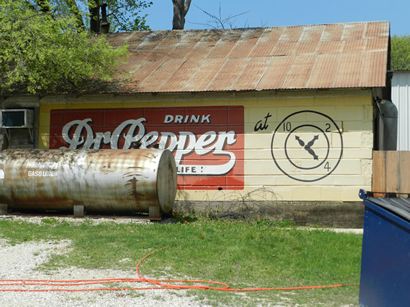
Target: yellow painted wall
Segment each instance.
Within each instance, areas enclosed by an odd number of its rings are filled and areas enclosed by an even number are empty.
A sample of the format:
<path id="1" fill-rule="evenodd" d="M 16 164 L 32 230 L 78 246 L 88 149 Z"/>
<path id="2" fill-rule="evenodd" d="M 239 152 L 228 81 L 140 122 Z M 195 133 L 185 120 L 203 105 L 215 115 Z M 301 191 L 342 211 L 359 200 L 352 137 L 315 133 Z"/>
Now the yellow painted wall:
<path id="1" fill-rule="evenodd" d="M 244 106 L 245 152 L 245 187 L 243 191 L 212 190 L 178 191 L 178 199 L 210 201 L 239 200 L 339 201 L 356 201 L 359 188 L 371 189 L 373 134 L 373 119 L 372 96 L 370 90 L 329 91 L 238 94 L 165 95 L 115 96 L 108 95 L 92 96 L 83 96 L 78 98 L 56 97 L 46 97 L 41 100 L 40 107 L 39 148 L 48 148 L 50 125 L 50 111 L 57 109 L 70 109 L 165 107 L 203 106 Z M 284 162 L 288 175 L 308 180 L 321 177 L 326 174 L 325 163 L 314 169 L 308 170 L 286 166 L 281 146 L 285 142 L 288 132 L 283 128 L 283 124 L 275 131 L 279 124 L 290 114 L 306 110 L 319 112 L 331 118 L 340 129 L 343 141 L 343 153 L 339 163 L 329 176 L 313 182 L 296 180 L 284 174 L 273 161 L 272 151 L 280 166 Z M 291 130 L 303 125 L 288 136 L 287 153 L 298 166 L 314 166 L 320 163 L 320 159 L 316 162 L 307 149 L 314 149 L 316 153 L 327 151 L 326 142 L 327 137 L 329 144 L 329 154 L 325 162 L 329 162 L 328 169 L 336 164 L 339 156 L 340 138 L 336 128 L 327 126 L 328 118 L 310 112 L 306 112 L 291 118 Z M 268 112 L 267 129 L 254 132 L 255 124 L 259 121 L 263 121 Z M 309 148 L 305 148 L 295 140 L 296 136 L 306 144 L 313 139 L 318 134 L 318 140 Z M 315 127 L 326 130 L 326 137 Z M 272 137 L 275 132 L 274 146 L 272 150 Z"/>

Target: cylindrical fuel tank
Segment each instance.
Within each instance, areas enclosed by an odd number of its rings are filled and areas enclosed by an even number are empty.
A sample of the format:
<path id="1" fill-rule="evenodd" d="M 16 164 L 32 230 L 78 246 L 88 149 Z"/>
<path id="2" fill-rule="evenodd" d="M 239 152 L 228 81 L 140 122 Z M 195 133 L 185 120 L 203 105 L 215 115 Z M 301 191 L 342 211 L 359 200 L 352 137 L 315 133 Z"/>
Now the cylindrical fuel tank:
<path id="1" fill-rule="evenodd" d="M 9 208 L 22 209 L 26 208 L 39 209 L 72 209 L 74 205 L 83 205 L 88 211 L 122 212 L 126 211 L 141 212 L 147 212 L 150 207 L 159 207 L 161 213 L 170 213 L 176 196 L 176 170 L 175 161 L 170 151 L 154 149 L 135 149 L 131 150 L 6 150 L 0 152 L 0 203 L 8 204 Z"/>

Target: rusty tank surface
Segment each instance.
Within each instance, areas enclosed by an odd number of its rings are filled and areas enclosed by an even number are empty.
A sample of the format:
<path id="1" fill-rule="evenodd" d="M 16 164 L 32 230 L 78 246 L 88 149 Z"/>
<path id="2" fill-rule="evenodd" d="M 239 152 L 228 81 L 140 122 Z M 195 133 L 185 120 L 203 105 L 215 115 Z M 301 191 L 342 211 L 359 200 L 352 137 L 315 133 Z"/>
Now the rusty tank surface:
<path id="1" fill-rule="evenodd" d="M 75 206 L 83 206 L 87 211 L 104 212 L 142 212 L 171 213 L 176 194 L 176 170 L 175 161 L 170 151 L 154 149 L 113 150 L 105 149 L 101 150 L 8 150 L 0 151 L 0 203 L 5 204 L 12 209 L 71 209 Z"/>

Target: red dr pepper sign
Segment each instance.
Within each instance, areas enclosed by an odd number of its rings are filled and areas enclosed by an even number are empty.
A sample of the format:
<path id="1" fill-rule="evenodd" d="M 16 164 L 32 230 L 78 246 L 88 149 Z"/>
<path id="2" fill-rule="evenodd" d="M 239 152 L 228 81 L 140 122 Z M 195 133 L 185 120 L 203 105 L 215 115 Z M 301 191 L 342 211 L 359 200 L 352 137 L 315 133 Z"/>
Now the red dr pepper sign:
<path id="1" fill-rule="evenodd" d="M 223 189 L 239 190 L 244 188 L 244 151 L 244 112 L 242 106 L 225 106 L 223 107 L 192 107 L 158 108 L 106 109 L 75 109 L 55 110 L 51 111 L 50 136 L 50 148 L 90 149 L 109 148 L 115 149 L 146 148 L 156 146 L 162 149 L 168 149 L 174 153 L 178 171 L 178 189 L 200 190 Z"/>

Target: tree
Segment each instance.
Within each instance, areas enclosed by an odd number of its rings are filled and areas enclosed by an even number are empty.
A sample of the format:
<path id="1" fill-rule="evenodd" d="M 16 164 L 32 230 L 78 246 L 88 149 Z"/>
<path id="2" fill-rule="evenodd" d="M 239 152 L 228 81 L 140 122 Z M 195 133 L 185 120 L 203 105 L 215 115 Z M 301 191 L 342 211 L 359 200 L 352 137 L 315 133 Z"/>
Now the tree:
<path id="1" fill-rule="evenodd" d="M 122 56 L 126 54 L 126 47 L 114 48 L 109 45 L 104 36 L 98 36 L 92 35 L 87 31 L 78 28 L 78 21 L 74 15 L 50 14 L 50 10 L 44 6 L 33 7 L 32 3 L 22 0 L 0 0 L 0 23 L 1 27 L 0 36 L 0 84 L 0 95 L 4 96 L 16 93 L 27 93 L 38 94 L 54 92 L 70 92 L 88 89 L 91 85 L 110 80 L 115 68 L 116 64 Z M 47 1 L 42 1 L 38 4 L 47 5 Z"/>
<path id="2" fill-rule="evenodd" d="M 247 14 L 250 11 L 246 11 L 233 15 L 231 15 L 227 17 L 223 17 L 222 12 L 222 7 L 220 2 L 219 4 L 219 8 L 218 15 L 209 12 L 205 10 L 198 6 L 195 6 L 210 19 L 209 21 L 205 23 L 192 22 L 190 23 L 201 25 L 215 29 L 227 29 L 225 28 L 233 29 L 234 27 L 234 22 L 233 24 L 234 19 L 240 16 Z"/>
<path id="3" fill-rule="evenodd" d="M 36 9 L 56 15 L 68 15 L 76 18 L 78 27 L 90 29 L 91 32 L 98 33 L 104 30 L 104 26 L 110 25 L 111 31 L 114 32 L 144 30 L 149 30 L 146 20 L 147 15 L 142 12 L 153 4 L 151 0 L 28 0 Z M 106 10 L 106 21 L 103 20 L 102 10 Z"/>
<path id="4" fill-rule="evenodd" d="M 172 0 L 173 2 L 173 30 L 180 30 L 184 29 L 185 21 L 185 17 L 189 9 L 191 2 L 191 0 Z"/>
<path id="5" fill-rule="evenodd" d="M 406 70 L 410 70 L 410 36 L 393 36 L 391 39 L 391 53 L 392 69 L 395 71 Z"/>

